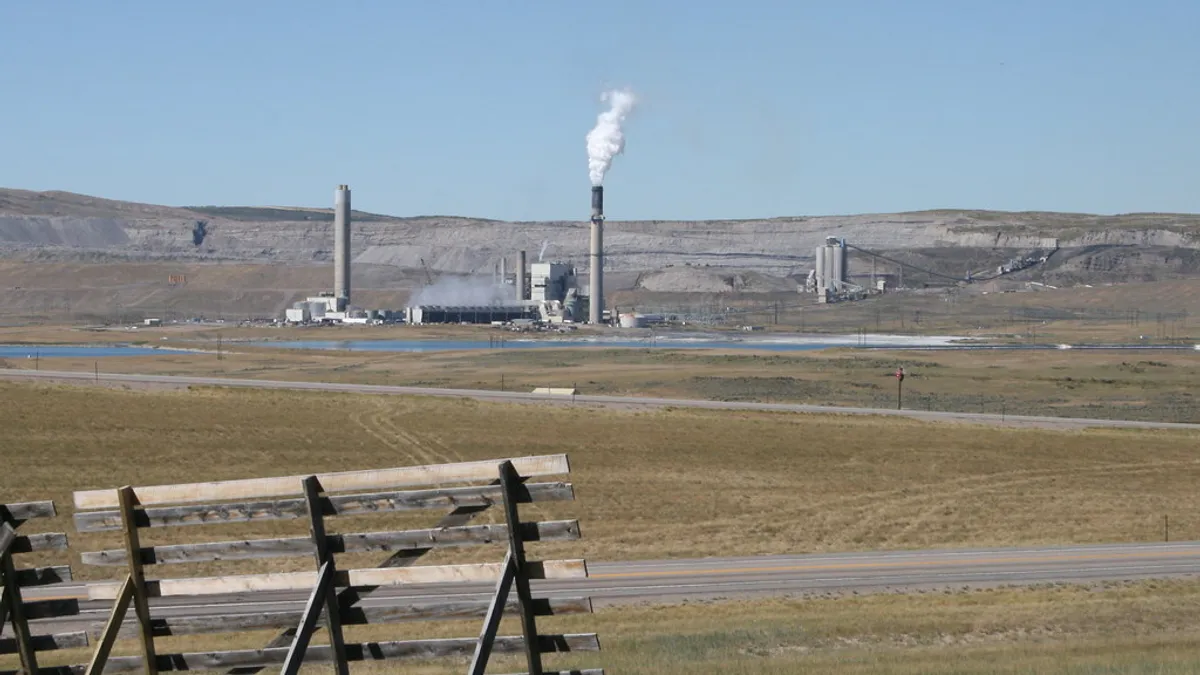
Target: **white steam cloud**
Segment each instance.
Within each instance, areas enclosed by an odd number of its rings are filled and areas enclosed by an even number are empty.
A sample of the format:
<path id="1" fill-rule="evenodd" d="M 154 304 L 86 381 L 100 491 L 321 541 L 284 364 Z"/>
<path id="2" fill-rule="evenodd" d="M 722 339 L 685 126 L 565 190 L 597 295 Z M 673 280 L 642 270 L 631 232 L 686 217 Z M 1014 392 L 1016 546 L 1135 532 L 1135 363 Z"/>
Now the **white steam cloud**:
<path id="1" fill-rule="evenodd" d="M 506 284 L 498 284 L 491 277 L 477 276 L 460 277 L 442 276 L 433 283 L 420 289 L 409 301 L 410 306 L 432 305 L 451 306 L 489 306 L 514 304 L 516 300 L 514 286 Z"/>
<path id="2" fill-rule="evenodd" d="M 603 93 L 601 100 L 608 103 L 610 108 L 599 115 L 595 126 L 587 135 L 588 160 L 590 179 L 593 186 L 600 186 L 615 156 L 623 153 L 625 141 L 622 125 L 636 103 L 635 97 L 630 90 L 614 90 Z"/>

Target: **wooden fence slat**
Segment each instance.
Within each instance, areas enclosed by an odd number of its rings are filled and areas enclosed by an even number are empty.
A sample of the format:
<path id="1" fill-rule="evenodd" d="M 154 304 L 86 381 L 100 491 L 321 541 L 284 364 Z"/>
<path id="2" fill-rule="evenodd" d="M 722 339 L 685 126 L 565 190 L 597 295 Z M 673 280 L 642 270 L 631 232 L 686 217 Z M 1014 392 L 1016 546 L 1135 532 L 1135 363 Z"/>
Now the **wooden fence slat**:
<path id="1" fill-rule="evenodd" d="M 326 493 L 374 490 L 475 481 L 492 480 L 498 460 L 483 461 L 322 474 L 316 475 Z M 298 496 L 303 475 L 283 477 L 140 487 L 134 490 L 142 506 L 175 503 L 188 503 Z M 566 454 L 516 458 L 510 460 L 522 475 L 527 477 L 570 473 Z M 119 507 L 119 502 L 111 489 L 74 492 L 74 505 L 77 510 L 111 509 Z"/>
<path id="2" fill-rule="evenodd" d="M 513 560 L 513 552 L 510 548 L 503 563 L 504 571 L 497 583 L 493 596 L 489 604 L 484 623 L 477 642 L 468 671 L 469 675 L 484 675 L 489 662 L 493 646 L 503 613 L 507 607 L 512 583 L 516 575 L 516 567 Z"/>
<path id="3" fill-rule="evenodd" d="M 471 656 L 476 642 L 475 638 L 438 639 L 347 644 L 347 657 L 350 662 L 367 661 L 426 659 Z M 289 648 L 269 648 L 212 652 L 165 654 L 158 657 L 158 670 L 162 672 L 186 670 L 214 670 L 237 667 L 259 667 L 283 664 Z M 600 650 L 599 640 L 595 634 L 539 635 L 538 648 L 540 653 L 563 653 Z M 105 673 L 128 672 L 141 668 L 143 659 L 137 656 L 109 657 Z M 496 638 L 492 653 L 513 654 L 524 651 L 524 639 L 519 636 L 501 636 Z M 309 645 L 304 663 L 330 663 L 334 657 L 329 645 Z"/>
<path id="4" fill-rule="evenodd" d="M 525 553 L 516 494 L 517 488 L 522 479 L 511 462 L 503 462 L 499 467 L 499 477 L 504 496 L 503 503 L 506 522 L 508 526 L 509 549 L 514 570 L 514 584 L 517 595 L 528 670 L 530 675 L 544 675 L 540 652 L 537 644 L 538 638 L 535 615 L 532 608 L 532 597 L 529 584 L 530 578 Z"/>
<path id="5" fill-rule="evenodd" d="M 11 624 L 23 668 L 27 673 L 34 674 L 38 673 L 38 664 L 35 651 L 33 647 L 16 572 L 11 555 L 19 538 L 15 536 L 15 530 L 9 522 L 0 523 L 0 587 L 5 588 L 4 601 L 6 606 L 7 620 Z M 0 628 L 5 624 L 0 623 Z"/>
<path id="6" fill-rule="evenodd" d="M 393 599 L 397 604 L 391 605 L 347 606 L 339 602 L 342 625 L 377 625 L 430 620 L 464 620 L 484 618 L 489 607 L 489 599 L 412 602 L 403 597 Z M 303 619 L 303 609 L 281 611 L 241 612 L 225 614 L 153 618 L 155 638 L 161 637 L 272 629 L 296 628 Z M 534 599 L 534 609 L 538 616 L 560 616 L 592 613 L 593 608 L 589 597 Z M 121 628 L 119 639 L 136 638 L 140 629 L 137 625 L 127 624 Z M 103 634 L 105 622 L 90 623 L 87 632 L 92 639 L 99 639 Z M 517 607 L 516 600 L 510 597 L 504 611 L 514 611 Z"/>
<path id="7" fill-rule="evenodd" d="M 51 566 L 38 568 L 20 569 L 16 571 L 17 583 L 23 587 L 42 586 L 71 581 L 73 577 L 70 566 Z"/>
<path id="8" fill-rule="evenodd" d="M 141 558 L 137 553 L 141 550 L 139 534 L 134 515 L 138 498 L 131 487 L 126 486 L 118 489 L 117 494 L 124 524 L 124 535 L 129 573 L 129 579 L 133 588 L 133 598 L 132 602 L 140 628 L 140 640 L 146 675 L 157 675 L 157 663 L 146 582 Z"/>
<path id="9" fill-rule="evenodd" d="M 9 554 L 17 538 L 15 530 L 9 522 L 0 523 L 0 556 Z"/>
<path id="10" fill-rule="evenodd" d="M 105 626 L 98 637 L 99 642 L 85 671 L 85 675 L 101 675 L 105 670 L 112 648 L 120 633 L 127 610 L 134 597 L 134 582 L 131 576 L 127 576 L 121 587 Z M 139 625 L 137 635 L 141 634 Z"/>
<path id="11" fill-rule="evenodd" d="M 311 589 L 316 581 L 316 572 L 301 572 L 151 580 L 146 583 L 149 597 L 165 597 L 220 594 L 259 591 L 301 591 Z M 468 583 L 494 583 L 502 571 L 501 563 L 472 563 L 474 564 L 361 569 L 337 572 L 337 587 L 394 586 L 411 584 Z M 585 561 L 577 559 L 528 562 L 530 579 L 558 580 L 586 578 L 588 574 Z M 88 600 L 113 600 L 116 596 L 120 584 L 99 582 L 88 585 Z"/>
<path id="12" fill-rule="evenodd" d="M 65 533 L 40 533 L 36 534 L 16 536 L 10 548 L 10 553 L 24 553 L 54 550 L 62 551 L 68 549 L 68 541 Z"/>
<path id="13" fill-rule="evenodd" d="M 303 481 L 303 487 L 310 524 L 310 535 L 315 549 L 314 558 L 319 567 L 328 566 L 328 574 L 331 580 L 324 592 L 326 626 L 334 656 L 335 671 L 340 675 L 349 675 L 344 639 L 336 590 L 332 584 L 332 579 L 336 574 L 336 562 L 331 552 L 320 501 L 322 486 L 316 476 L 310 476 Z M 286 675 L 297 675 L 294 671 Z"/>
<path id="14" fill-rule="evenodd" d="M 382 551 L 427 548 L 431 545 L 442 547 L 484 545 L 507 541 L 507 525 L 503 524 L 482 525 L 387 532 L 353 533 L 329 535 L 327 539 L 329 550 L 336 553 Z M 177 564 L 207 561 L 252 559 L 312 555 L 315 549 L 312 539 L 308 537 L 283 538 L 216 542 L 148 547 L 142 549 L 142 564 Z M 579 539 L 579 523 L 575 520 L 522 523 L 523 537 L 528 541 L 563 541 Z M 83 563 L 91 565 L 126 565 L 126 553 L 121 548 L 81 553 Z"/>
<path id="15" fill-rule="evenodd" d="M 333 588 L 334 568 L 330 562 L 326 561 L 319 570 L 317 583 L 313 588 L 302 615 L 302 619 L 285 657 L 281 675 L 296 675 L 302 665 L 313 633 L 316 627 L 322 609 Z M 344 658 L 344 644 L 343 653 L 335 658 Z M 331 647 L 331 656 L 335 653 Z M 343 660 L 339 667 L 345 664 Z"/>
<path id="16" fill-rule="evenodd" d="M 464 525 L 480 513 L 489 508 L 489 504 L 459 506 L 439 520 L 437 527 L 455 527 Z M 396 552 L 383 561 L 378 567 L 383 568 L 398 568 L 411 566 L 433 548 L 425 548 L 416 550 L 404 550 Z M 347 588 L 339 593 L 339 603 L 346 606 L 353 605 L 372 593 L 377 588 L 365 587 Z M 267 643 L 266 648 L 274 648 L 288 645 L 291 641 L 294 628 L 279 633 Z M 233 668 L 225 675 L 255 675 L 262 670 L 257 667 Z"/>
<path id="17" fill-rule="evenodd" d="M 5 504 L 0 504 L 0 522 L 8 522 L 15 525 L 27 520 L 39 518 L 54 518 L 57 514 L 53 501 L 32 502 Z"/>
<path id="18" fill-rule="evenodd" d="M 74 665 L 67 665 L 63 666 L 58 666 L 42 667 L 40 670 L 40 675 L 84 675 L 84 666 Z M 605 669 L 579 669 L 575 670 L 551 671 L 544 671 L 544 675 L 605 675 Z M 23 675 L 17 671 L 4 671 L 0 670 L 0 675 Z M 524 673 L 513 673 L 507 675 L 528 675 Z"/>
<path id="19" fill-rule="evenodd" d="M 69 632 L 56 634 L 30 635 L 30 645 L 34 651 L 50 651 L 62 649 L 82 648 L 89 645 L 87 632 Z M 12 638 L 0 638 L 0 655 L 18 653 L 17 639 Z"/>
<path id="20" fill-rule="evenodd" d="M 323 515 L 338 516 L 476 506 L 486 507 L 500 502 L 502 498 L 499 485 L 487 485 L 408 491 L 398 491 L 322 496 Z M 137 512 L 139 527 L 187 526 L 305 518 L 307 513 L 304 499 L 283 499 L 279 500 L 218 504 L 205 504 L 146 508 Z M 561 482 L 523 484 L 523 503 L 574 500 L 573 484 Z M 118 531 L 122 528 L 119 510 L 76 513 L 73 519 L 78 532 Z"/>

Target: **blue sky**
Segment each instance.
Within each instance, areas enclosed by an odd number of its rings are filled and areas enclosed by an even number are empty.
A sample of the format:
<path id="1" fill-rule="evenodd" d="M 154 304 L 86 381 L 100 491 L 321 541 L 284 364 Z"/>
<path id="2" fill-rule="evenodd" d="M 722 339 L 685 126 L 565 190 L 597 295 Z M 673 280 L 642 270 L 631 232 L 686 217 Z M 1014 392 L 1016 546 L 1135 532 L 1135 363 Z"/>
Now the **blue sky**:
<path id="1" fill-rule="evenodd" d="M 589 3 L 558 0 L 359 1 L 245 0 L 84 2 L 0 2 L 0 186 L 78 192 L 153 203 L 331 205 L 335 185 L 350 183 L 357 208 L 400 215 L 451 214 L 510 219 L 585 219 L 590 203 L 584 138 L 600 110 L 599 93 L 607 86 L 629 86 L 642 103 L 627 124 L 627 148 L 608 174 L 606 208 L 611 219 L 737 218 L 951 208 L 1098 212 L 1200 211 L 1200 3 L 1193 0 L 830 0 L 819 2 L 617 0 Z"/>

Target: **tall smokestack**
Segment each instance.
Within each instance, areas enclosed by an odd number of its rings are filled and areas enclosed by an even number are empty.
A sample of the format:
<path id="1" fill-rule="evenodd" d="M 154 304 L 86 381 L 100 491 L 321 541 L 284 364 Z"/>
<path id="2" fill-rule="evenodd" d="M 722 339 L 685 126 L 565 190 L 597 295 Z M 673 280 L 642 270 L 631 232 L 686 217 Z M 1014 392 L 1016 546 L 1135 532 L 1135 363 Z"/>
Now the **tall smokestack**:
<path id="1" fill-rule="evenodd" d="M 334 234 L 335 241 L 334 260 L 335 273 L 334 288 L 334 295 L 344 307 L 349 307 L 351 290 L 350 246 L 351 206 L 351 197 L 348 185 L 339 185 L 335 193 Z"/>
<path id="2" fill-rule="evenodd" d="M 595 325 L 601 324 L 604 303 L 603 284 L 603 186 L 595 185 L 592 190 L 591 240 L 590 249 L 590 289 L 589 322 Z"/>
<path id="3" fill-rule="evenodd" d="M 518 302 L 528 299 L 528 293 L 526 287 L 526 251 L 522 250 L 518 252 L 516 279 L 516 293 Z"/>

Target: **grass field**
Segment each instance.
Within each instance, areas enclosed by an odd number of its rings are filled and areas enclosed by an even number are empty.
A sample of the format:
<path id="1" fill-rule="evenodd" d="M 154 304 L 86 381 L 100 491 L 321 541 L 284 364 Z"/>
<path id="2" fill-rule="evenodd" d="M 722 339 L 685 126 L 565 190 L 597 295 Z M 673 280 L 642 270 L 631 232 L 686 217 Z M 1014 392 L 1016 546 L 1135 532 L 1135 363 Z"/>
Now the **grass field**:
<path id="1" fill-rule="evenodd" d="M 592 615 L 541 619 L 538 627 L 544 632 L 597 632 L 603 648 L 599 653 L 544 657 L 547 667 L 603 667 L 612 673 L 679 675 L 834 673 L 840 675 L 944 673 L 1016 674 L 1053 672 L 1086 675 L 1121 673 L 1166 675 L 1193 673 L 1200 669 L 1200 630 L 1194 622 L 1200 598 L 1200 581 L 1162 581 L 1088 586 L 1049 586 L 1022 590 L 952 591 L 855 597 L 696 602 L 673 606 L 608 607 Z M 347 628 L 347 641 L 414 639 L 475 635 L 478 622 L 440 622 Z M 159 653 L 178 650 L 261 648 L 274 634 L 261 632 L 227 636 L 159 639 Z M 464 660 L 406 664 L 403 672 L 424 675 L 447 675 L 464 671 Z M 80 650 L 42 655 L 45 663 L 81 663 L 89 656 Z M 518 672 L 524 668 L 520 660 L 510 657 L 494 659 L 493 672 Z M 395 664 L 360 664 L 353 671 L 369 673 L 397 672 Z M 501 634 L 519 634 L 519 627 L 506 618 Z M 119 643 L 117 653 L 137 654 L 136 645 Z M 328 667 L 313 665 L 304 672 L 327 672 Z"/>
<path id="2" fill-rule="evenodd" d="M 479 403 L 464 400 L 241 390 L 151 392 L 1 383 L 0 412 L 8 470 L 0 473 L 0 493 L 5 499 L 52 498 L 67 505 L 72 490 L 404 465 L 563 452 L 570 454 L 579 501 L 572 505 L 539 507 L 547 514 L 572 513 L 583 521 L 584 539 L 565 550 L 594 560 L 890 548 L 1156 540 L 1160 537 L 1162 516 L 1171 516 L 1173 538 L 1200 538 L 1200 494 L 1193 489 L 1200 476 L 1200 432 L 1053 431 L 929 424 L 897 419 L 687 410 L 629 411 Z M 265 523 L 256 529 L 231 527 L 229 533 L 270 534 Z"/>
<path id="3" fill-rule="evenodd" d="M 534 545 L 534 557 L 582 556 L 591 560 L 865 549 L 1158 540 L 1163 515 L 1171 515 L 1172 539 L 1200 539 L 1200 497 L 1193 488 L 1200 477 L 1200 433 L 1101 430 L 1073 432 L 925 424 L 906 420 L 682 410 L 644 412 L 488 404 L 457 400 L 241 390 L 149 391 L 0 383 L 0 424 L 6 430 L 0 491 L 4 501 L 50 497 L 67 506 L 73 489 L 339 470 L 559 452 L 571 455 L 577 503 L 529 507 L 539 518 L 579 517 L 585 538 L 572 544 Z M 1193 672 L 1200 633 L 1194 624 L 1200 582 L 1160 582 L 1105 587 L 901 595 L 604 609 L 594 616 L 546 620 L 547 630 L 598 630 L 606 651 L 555 664 L 605 665 L 611 672 L 704 673 Z M 175 540 L 299 533 L 293 524 L 224 527 L 173 531 Z M 401 638 L 474 633 L 478 625 L 415 624 L 351 638 Z M 231 571 L 229 562 L 155 568 L 160 576 Z M 74 535 L 78 550 L 118 545 L 110 536 Z M 114 568 L 86 569 L 72 561 L 83 577 L 95 577 Z M 336 530 L 361 532 L 360 524 L 349 518 Z M 457 664 L 411 672 L 449 673 Z M 390 529 L 375 516 L 366 528 Z M 238 564 L 237 571 L 260 571 L 254 563 Z M 271 566 L 307 568 L 309 560 Z M 45 526 L 71 529 L 65 519 Z M 430 562 L 454 560 L 454 551 Z"/>
<path id="4" fill-rule="evenodd" d="M 1095 352 L 1075 350 L 966 352 L 866 352 L 847 350 L 788 353 L 646 349 L 499 349 L 422 354 L 298 351 L 225 344 L 219 361 L 216 354 L 164 353 L 150 357 L 42 360 L 40 367 L 50 369 L 177 375 L 220 375 L 240 377 L 522 391 L 544 386 L 577 386 L 581 393 L 742 401 L 757 401 L 895 408 L 897 392 L 894 370 L 905 366 L 904 406 L 913 409 L 1200 423 L 1200 401 L 1194 384 L 1200 380 L 1200 352 Z M 9 359 L 9 367 L 33 367 L 30 363 Z"/>

